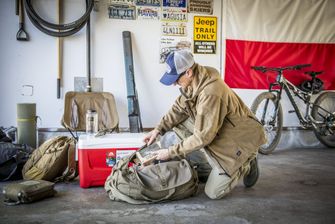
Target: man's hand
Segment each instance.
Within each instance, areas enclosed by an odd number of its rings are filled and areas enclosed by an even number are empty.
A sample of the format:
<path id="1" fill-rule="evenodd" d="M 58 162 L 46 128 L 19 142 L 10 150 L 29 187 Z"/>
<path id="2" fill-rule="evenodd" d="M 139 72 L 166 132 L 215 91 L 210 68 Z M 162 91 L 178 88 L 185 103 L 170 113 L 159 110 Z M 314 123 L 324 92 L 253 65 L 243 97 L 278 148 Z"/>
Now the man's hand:
<path id="1" fill-rule="evenodd" d="M 143 141 L 148 145 L 151 145 L 155 140 L 159 134 L 160 134 L 158 130 L 155 129 L 151 131 L 151 133 L 150 131 L 148 135 L 144 137 Z"/>
<path id="2" fill-rule="evenodd" d="M 162 149 L 155 151 L 156 156 L 156 160 L 169 160 L 170 158 L 169 152 L 168 149 Z"/>

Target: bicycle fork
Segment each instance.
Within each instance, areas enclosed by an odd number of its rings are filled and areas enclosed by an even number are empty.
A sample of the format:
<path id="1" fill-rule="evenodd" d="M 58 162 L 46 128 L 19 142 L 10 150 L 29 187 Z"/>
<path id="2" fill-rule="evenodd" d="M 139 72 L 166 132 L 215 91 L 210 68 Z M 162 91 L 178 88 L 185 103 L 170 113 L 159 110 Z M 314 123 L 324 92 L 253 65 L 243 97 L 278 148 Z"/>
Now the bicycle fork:
<path id="1" fill-rule="evenodd" d="M 280 95 L 281 92 L 279 90 L 279 92 L 275 91 L 276 92 L 277 92 L 277 95 L 275 99 L 275 104 L 274 113 L 272 119 L 267 123 L 273 127 L 274 126 L 275 126 L 277 114 L 279 109 Z M 266 99 L 263 112 L 262 114 L 261 121 L 262 124 L 265 124 L 265 117 L 267 112 L 270 99 Z M 270 92 L 274 92 L 274 91 L 270 91 Z"/>
<path id="2" fill-rule="evenodd" d="M 280 83 L 276 82 L 277 83 L 271 83 L 269 88 L 269 92 L 272 93 L 274 93 L 275 99 L 274 101 L 275 103 L 274 113 L 271 121 L 269 121 L 269 126 L 270 124 L 273 128 L 275 126 L 277 114 L 278 114 L 280 100 L 281 100 L 282 89 L 283 89 L 282 85 Z M 265 118 L 268 107 L 269 101 L 271 99 L 266 99 L 265 106 L 264 106 L 265 108 L 263 112 L 261 122 L 263 123 L 265 122 Z M 273 90 L 274 85 L 275 86 L 280 86 L 280 89 L 278 90 Z"/>

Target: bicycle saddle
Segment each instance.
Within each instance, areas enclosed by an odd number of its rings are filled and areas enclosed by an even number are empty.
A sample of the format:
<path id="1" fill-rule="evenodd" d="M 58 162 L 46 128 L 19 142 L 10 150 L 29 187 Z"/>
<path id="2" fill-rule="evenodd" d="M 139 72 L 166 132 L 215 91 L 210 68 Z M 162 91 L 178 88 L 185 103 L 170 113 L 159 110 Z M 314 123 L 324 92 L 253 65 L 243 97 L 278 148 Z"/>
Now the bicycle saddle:
<path id="1" fill-rule="evenodd" d="M 318 75 L 322 74 L 324 72 L 322 71 L 316 72 L 312 71 L 308 71 L 304 73 L 307 74 L 311 76 L 313 78 L 317 76 Z"/>

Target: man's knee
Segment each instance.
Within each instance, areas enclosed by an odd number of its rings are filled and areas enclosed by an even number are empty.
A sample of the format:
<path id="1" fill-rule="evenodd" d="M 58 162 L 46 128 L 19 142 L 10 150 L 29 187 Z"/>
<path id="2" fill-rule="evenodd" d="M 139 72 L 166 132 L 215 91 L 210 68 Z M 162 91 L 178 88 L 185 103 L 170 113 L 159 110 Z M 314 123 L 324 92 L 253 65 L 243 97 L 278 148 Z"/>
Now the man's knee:
<path id="1" fill-rule="evenodd" d="M 205 189 L 205 194 L 211 199 L 217 199 L 217 197 L 214 191 L 213 190 L 209 190 L 206 186 Z"/>
<path id="2" fill-rule="evenodd" d="M 206 195 L 211 199 L 220 199 L 222 198 L 229 193 L 229 191 L 224 189 L 222 189 L 220 190 L 211 188 L 206 185 L 204 190 Z"/>

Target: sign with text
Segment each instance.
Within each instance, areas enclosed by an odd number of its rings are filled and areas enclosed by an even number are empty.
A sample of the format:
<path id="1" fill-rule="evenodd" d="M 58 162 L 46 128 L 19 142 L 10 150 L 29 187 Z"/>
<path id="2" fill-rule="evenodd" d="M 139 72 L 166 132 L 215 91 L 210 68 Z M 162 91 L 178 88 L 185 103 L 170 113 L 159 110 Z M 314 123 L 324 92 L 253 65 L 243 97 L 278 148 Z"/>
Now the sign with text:
<path id="1" fill-rule="evenodd" d="M 164 7 L 171 7 L 186 8 L 186 0 L 163 0 L 162 5 Z"/>
<path id="2" fill-rule="evenodd" d="M 168 21 L 183 22 L 187 22 L 187 14 L 186 10 L 181 9 L 177 9 L 163 8 L 162 12 L 162 16 L 161 20 L 164 21 Z"/>
<path id="3" fill-rule="evenodd" d="M 114 4 L 110 4 L 108 8 L 109 18 L 114 19 L 135 20 L 135 6 L 128 5 Z"/>
<path id="4" fill-rule="evenodd" d="M 160 58 L 159 62 L 162 63 L 164 63 L 165 62 L 168 55 L 173 51 L 181 49 L 189 49 L 187 50 L 191 51 L 191 42 L 188 38 L 184 37 L 168 36 L 162 36 L 160 42 Z"/>
<path id="5" fill-rule="evenodd" d="M 199 54 L 215 54 L 216 52 L 217 30 L 217 17 L 198 16 L 194 16 L 194 34 L 193 38 L 194 42 L 194 53 Z"/>
<path id="6" fill-rule="evenodd" d="M 213 13 L 213 0 L 190 0 L 188 6 L 188 10 L 190 13 L 203 14 L 207 14 L 212 15 Z"/>
<path id="7" fill-rule="evenodd" d="M 186 23 L 165 22 L 166 23 L 162 23 L 162 35 L 165 36 L 186 36 L 187 34 L 187 32 Z"/>
<path id="8" fill-rule="evenodd" d="M 136 3 L 137 6 L 151 6 L 160 7 L 161 5 L 161 1 L 159 0 L 137 0 Z"/>
<path id="9" fill-rule="evenodd" d="M 116 4 L 114 3 L 118 4 L 133 5 L 135 5 L 135 0 L 110 0 L 110 4 Z"/>
<path id="10" fill-rule="evenodd" d="M 159 20 L 159 8 L 157 7 L 137 7 L 137 18 L 139 19 L 143 19 L 143 20 L 147 19 L 152 20 Z"/>

